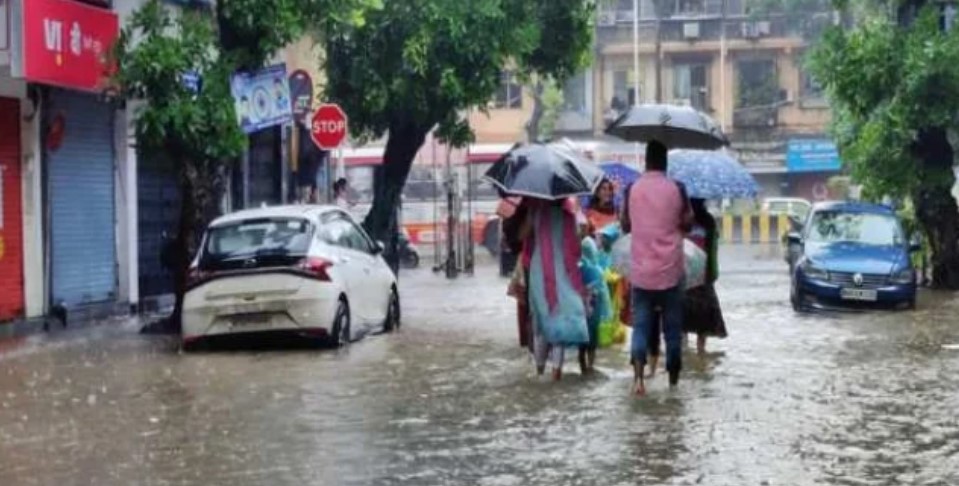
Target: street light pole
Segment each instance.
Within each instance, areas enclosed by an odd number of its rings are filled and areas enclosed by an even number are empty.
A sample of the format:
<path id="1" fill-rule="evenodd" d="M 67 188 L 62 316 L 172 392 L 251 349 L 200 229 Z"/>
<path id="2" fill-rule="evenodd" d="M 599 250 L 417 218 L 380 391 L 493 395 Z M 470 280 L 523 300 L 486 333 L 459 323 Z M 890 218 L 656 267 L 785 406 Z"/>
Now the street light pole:
<path id="1" fill-rule="evenodd" d="M 720 125 L 721 129 L 725 134 L 726 128 L 726 121 L 728 104 L 726 91 L 727 89 L 726 70 L 727 54 L 726 36 L 727 0 L 723 0 L 722 4 L 721 21 L 720 54 L 720 88 L 721 108 Z"/>
<path id="2" fill-rule="evenodd" d="M 634 106 L 640 105 L 640 88 L 641 84 L 640 67 L 639 36 L 640 0 L 633 0 L 633 45 L 634 93 Z M 636 142 L 635 147 L 636 164 L 639 164 L 640 158 L 640 145 Z"/>
<path id="3" fill-rule="evenodd" d="M 634 105 L 638 105 L 640 102 L 640 63 L 639 40 L 639 34 L 640 0 L 633 0 L 633 42 L 634 94 Z"/>

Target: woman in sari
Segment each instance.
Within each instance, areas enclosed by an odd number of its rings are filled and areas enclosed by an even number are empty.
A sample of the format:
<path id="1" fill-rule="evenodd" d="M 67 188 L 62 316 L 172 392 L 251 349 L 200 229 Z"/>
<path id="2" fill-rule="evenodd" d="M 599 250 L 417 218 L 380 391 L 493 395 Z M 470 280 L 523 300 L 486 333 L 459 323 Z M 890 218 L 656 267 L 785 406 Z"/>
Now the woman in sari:
<path id="1" fill-rule="evenodd" d="M 718 230 L 717 223 L 706 207 L 704 199 L 691 199 L 691 206 L 693 210 L 695 222 L 693 228 L 688 237 L 692 241 L 705 251 L 707 256 L 706 279 L 706 284 L 689 290 L 686 292 L 684 330 L 688 333 L 697 333 L 697 352 L 700 357 L 705 355 L 707 337 L 726 338 L 727 334 L 725 323 L 714 284 L 718 278 Z"/>
<path id="2" fill-rule="evenodd" d="M 530 239 L 524 249 L 523 261 L 528 269 L 528 299 L 533 321 L 534 356 L 538 374 L 544 374 L 547 362 L 551 362 L 553 380 L 561 380 L 566 347 L 578 347 L 589 343 L 585 301 L 586 291 L 579 268 L 581 253 L 575 205 L 569 200 L 553 202 L 549 201 L 529 200 L 528 214 L 531 232 Z"/>
<path id="3" fill-rule="evenodd" d="M 609 225 L 617 222 L 619 216 L 615 204 L 615 191 L 614 184 L 608 179 L 604 179 L 599 185 L 590 199 L 586 213 L 586 218 L 588 222 L 588 234 L 592 235 Z"/>

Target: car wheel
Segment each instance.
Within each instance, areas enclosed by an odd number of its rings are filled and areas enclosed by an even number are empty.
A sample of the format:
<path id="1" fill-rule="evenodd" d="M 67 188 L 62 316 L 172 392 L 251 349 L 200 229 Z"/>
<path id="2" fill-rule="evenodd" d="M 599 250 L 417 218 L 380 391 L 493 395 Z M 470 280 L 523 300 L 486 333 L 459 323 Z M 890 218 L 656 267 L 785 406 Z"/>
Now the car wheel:
<path id="1" fill-rule="evenodd" d="M 391 332 L 399 330 L 401 326 L 401 310 L 399 297 L 397 292 L 394 288 L 391 293 L 387 315 L 383 327 L 384 332 Z"/>
<path id="2" fill-rule="evenodd" d="M 806 310 L 804 303 L 804 296 L 803 292 L 799 289 L 797 284 L 793 283 L 791 287 L 790 300 L 793 310 L 797 312 L 805 312 Z"/>
<path id="3" fill-rule="evenodd" d="M 349 307 L 347 303 L 344 299 L 340 299 L 337 308 L 332 329 L 333 329 L 332 337 L 337 347 L 342 347 L 348 345 L 351 340 L 351 321 Z"/>

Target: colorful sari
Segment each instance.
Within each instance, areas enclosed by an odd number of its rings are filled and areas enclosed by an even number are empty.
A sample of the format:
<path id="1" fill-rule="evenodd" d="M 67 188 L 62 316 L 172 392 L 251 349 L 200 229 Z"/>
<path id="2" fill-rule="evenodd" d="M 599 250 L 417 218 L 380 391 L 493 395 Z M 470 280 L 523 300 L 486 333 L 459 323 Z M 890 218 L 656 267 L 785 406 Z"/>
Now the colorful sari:
<path id="1" fill-rule="evenodd" d="M 585 290 L 579 270 L 580 242 L 576 233 L 576 219 L 573 208 L 545 202 L 537 202 L 531 209 L 533 229 L 532 244 L 528 245 L 523 259 L 529 263 L 529 278 L 528 285 L 530 309 L 532 314 L 535 334 L 546 345 L 555 349 L 584 344 L 589 342 L 584 296 Z"/>

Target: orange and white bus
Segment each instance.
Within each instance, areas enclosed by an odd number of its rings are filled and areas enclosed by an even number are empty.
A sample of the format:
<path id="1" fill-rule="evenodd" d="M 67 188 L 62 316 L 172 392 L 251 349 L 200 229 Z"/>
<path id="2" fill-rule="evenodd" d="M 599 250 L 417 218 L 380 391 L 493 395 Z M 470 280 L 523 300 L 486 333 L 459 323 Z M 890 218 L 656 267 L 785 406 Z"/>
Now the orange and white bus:
<path id="1" fill-rule="evenodd" d="M 408 233 L 411 241 L 425 249 L 446 240 L 448 205 L 448 180 L 453 179 L 453 200 L 454 210 L 459 216 L 459 225 L 469 225 L 474 245 L 498 246 L 498 223 L 495 217 L 498 195 L 491 185 L 481 179 L 490 166 L 513 146 L 506 144 L 491 145 L 473 145 L 466 150 L 451 154 L 449 164 L 434 157 L 416 157 L 403 192 L 401 223 Z M 340 166 L 349 182 L 351 199 L 356 204 L 354 212 L 356 216 L 363 217 L 372 205 L 374 173 L 376 167 L 382 163 L 383 146 L 344 150 Z M 431 148 L 426 144 L 420 154 Z"/>

